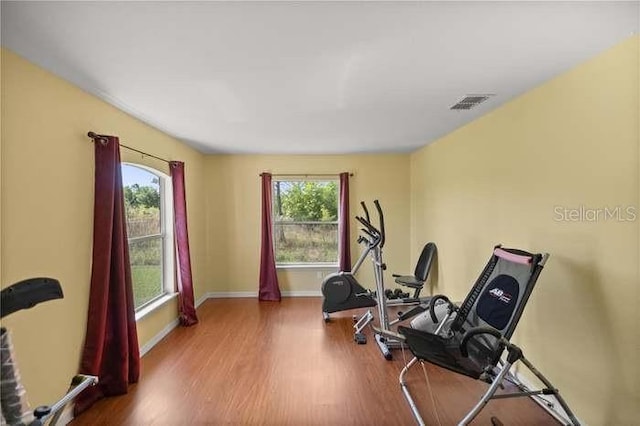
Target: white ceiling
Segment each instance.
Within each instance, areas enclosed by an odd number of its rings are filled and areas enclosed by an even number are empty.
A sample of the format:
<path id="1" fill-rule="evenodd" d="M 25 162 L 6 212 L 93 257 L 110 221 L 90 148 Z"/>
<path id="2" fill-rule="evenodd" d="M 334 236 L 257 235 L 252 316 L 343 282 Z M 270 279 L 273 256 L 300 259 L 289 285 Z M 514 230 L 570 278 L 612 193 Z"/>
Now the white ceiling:
<path id="1" fill-rule="evenodd" d="M 639 31 L 639 2 L 179 2 L 2 2 L 2 45 L 125 111 L 207 153 L 317 153 L 406 152 L 430 142 L 599 53 Z M 471 111 L 452 111 L 447 109 L 465 94 L 496 93 L 495 97 Z"/>

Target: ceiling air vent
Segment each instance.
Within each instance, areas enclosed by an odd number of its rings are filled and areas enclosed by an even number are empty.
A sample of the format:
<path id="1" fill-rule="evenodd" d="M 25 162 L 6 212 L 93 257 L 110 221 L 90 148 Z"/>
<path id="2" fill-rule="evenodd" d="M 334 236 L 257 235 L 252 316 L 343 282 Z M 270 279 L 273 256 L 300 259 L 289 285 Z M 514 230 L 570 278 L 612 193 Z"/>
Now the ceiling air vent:
<path id="1" fill-rule="evenodd" d="M 490 98 L 494 94 L 475 94 L 471 95 L 465 95 L 462 99 L 449 108 L 452 110 L 468 110 L 476 106 Z"/>

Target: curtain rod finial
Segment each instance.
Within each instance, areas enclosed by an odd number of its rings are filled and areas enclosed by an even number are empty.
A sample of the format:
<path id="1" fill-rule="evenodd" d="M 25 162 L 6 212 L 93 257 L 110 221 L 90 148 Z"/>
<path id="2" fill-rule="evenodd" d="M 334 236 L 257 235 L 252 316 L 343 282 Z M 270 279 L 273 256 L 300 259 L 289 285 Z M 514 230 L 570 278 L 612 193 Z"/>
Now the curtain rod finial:
<path id="1" fill-rule="evenodd" d="M 91 138 L 94 141 L 92 142 L 96 142 L 96 141 L 103 145 L 105 145 L 109 142 L 108 138 L 101 135 L 99 135 L 92 131 L 87 132 L 87 136 Z"/>

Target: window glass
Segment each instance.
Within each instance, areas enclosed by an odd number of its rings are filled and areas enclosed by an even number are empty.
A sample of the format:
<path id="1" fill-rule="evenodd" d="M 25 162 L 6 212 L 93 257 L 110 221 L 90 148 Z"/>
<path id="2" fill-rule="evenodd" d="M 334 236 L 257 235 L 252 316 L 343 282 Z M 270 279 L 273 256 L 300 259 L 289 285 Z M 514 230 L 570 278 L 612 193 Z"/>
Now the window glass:
<path id="1" fill-rule="evenodd" d="M 273 179 L 274 239 L 276 260 L 276 264 L 337 264 L 338 253 L 338 182 L 333 180 L 285 180 Z"/>
<path id="2" fill-rule="evenodd" d="M 157 298 L 165 294 L 164 266 L 165 244 L 166 234 L 164 230 L 163 221 L 163 177 L 143 168 L 123 163 L 122 169 L 124 196 L 127 225 L 130 263 L 132 276 L 135 309 L 138 309 Z"/>

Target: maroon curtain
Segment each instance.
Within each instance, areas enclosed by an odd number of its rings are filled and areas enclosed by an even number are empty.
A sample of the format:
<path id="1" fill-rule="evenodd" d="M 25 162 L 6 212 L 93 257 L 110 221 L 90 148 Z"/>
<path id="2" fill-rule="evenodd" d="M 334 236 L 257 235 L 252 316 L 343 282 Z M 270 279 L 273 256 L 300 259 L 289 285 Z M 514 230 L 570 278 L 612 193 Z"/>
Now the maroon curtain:
<path id="1" fill-rule="evenodd" d="M 345 172 L 339 174 L 340 180 L 339 220 L 339 271 L 351 271 L 350 241 L 350 231 L 349 222 L 350 218 L 349 207 L 349 173 Z"/>
<path id="2" fill-rule="evenodd" d="M 186 326 L 190 326 L 198 323 L 194 302 L 194 297 L 191 268 L 187 222 L 186 202 L 184 176 L 184 162 L 174 161 L 169 163 L 173 187 L 173 200 L 175 220 L 175 234 L 179 269 L 178 278 L 179 304 L 179 317 L 181 325 Z"/>
<path id="3" fill-rule="evenodd" d="M 270 301 L 281 301 L 281 296 L 276 269 L 273 240 L 272 201 L 272 175 L 269 173 L 261 173 L 262 187 L 262 194 L 261 255 L 259 285 L 259 300 Z"/>
<path id="4" fill-rule="evenodd" d="M 128 384 L 137 382 L 139 377 L 139 353 L 127 236 L 120 163 L 119 138 L 108 136 L 95 141 L 95 188 L 92 268 L 86 333 L 80 368 L 80 373 L 99 376 L 99 383 L 83 392 L 76 400 L 75 407 L 76 415 L 86 410 L 97 400 L 104 396 L 119 395 L 127 392 Z"/>

